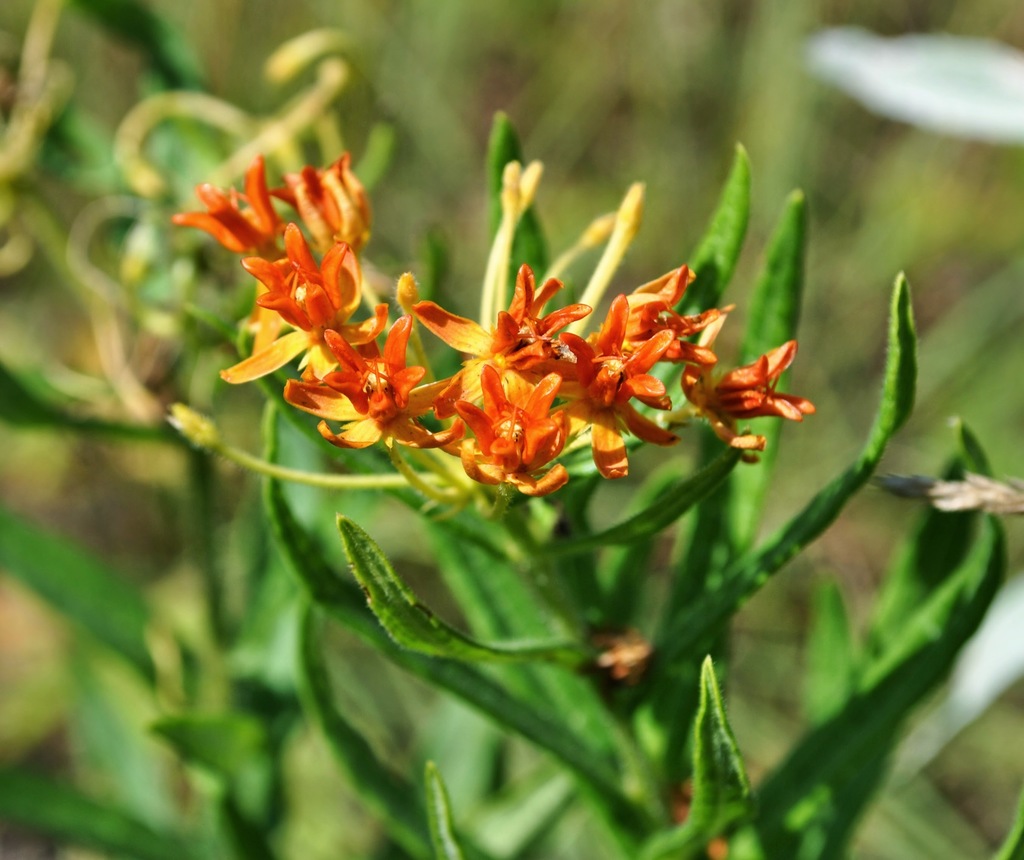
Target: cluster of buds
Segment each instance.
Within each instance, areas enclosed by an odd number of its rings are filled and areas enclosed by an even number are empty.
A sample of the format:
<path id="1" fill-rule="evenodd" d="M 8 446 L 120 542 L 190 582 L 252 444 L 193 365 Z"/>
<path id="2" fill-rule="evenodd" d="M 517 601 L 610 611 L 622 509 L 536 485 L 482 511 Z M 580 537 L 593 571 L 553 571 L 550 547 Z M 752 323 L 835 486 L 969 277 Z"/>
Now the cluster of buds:
<path id="1" fill-rule="evenodd" d="M 482 484 L 510 486 L 527 495 L 546 495 L 564 485 L 570 474 L 558 459 L 567 452 L 589 444 L 597 470 L 608 479 L 628 474 L 626 434 L 662 446 L 679 441 L 672 427 L 696 416 L 705 418 L 724 443 L 747 453 L 764 449 L 765 437 L 738 430 L 738 423 L 761 415 L 798 420 L 815 409 L 808 400 L 776 391 L 777 382 L 796 354 L 796 341 L 785 343 L 748 365 L 722 374 L 713 346 L 731 308 L 686 315 L 676 311 L 694 274 L 684 265 L 613 299 L 603 320 L 584 331 L 639 223 L 643 186 L 632 187 L 615 217 L 597 219 L 577 249 L 607 241 L 604 253 L 579 303 L 556 305 L 564 283 L 551 273 L 539 286 L 530 266 L 520 266 L 510 298 L 506 292 L 512 241 L 520 217 L 531 204 L 540 174 L 540 164 L 506 166 L 502 197 L 503 216 L 489 260 L 478 321 L 459 316 L 430 301 L 421 301 L 412 274 L 401 275 L 396 299 L 402 315 L 392 322 L 387 304 L 377 302 L 365 283 L 359 256 L 369 236 L 370 212 L 365 192 L 350 169 L 347 153 L 327 170 L 286 175 L 284 188 L 267 189 L 263 159 L 257 159 L 247 173 L 244 194 L 201 185 L 196 191 L 209 211 L 176 215 L 175 223 L 205 229 L 232 252 L 249 254 L 241 264 L 260 283 L 253 316 L 253 354 L 221 373 L 227 382 L 242 383 L 276 371 L 300 357 L 301 377 L 288 380 L 283 396 L 288 403 L 320 418 L 321 436 L 340 448 L 364 448 L 382 441 L 394 458 L 400 445 L 457 457 L 466 476 Z M 434 379 L 420 341 L 420 326 L 463 356 L 462 368 L 450 378 Z M 686 403 L 675 411 L 667 386 L 654 368 L 674 364 Z M 295 208 L 299 221 L 284 224 L 271 200 L 281 200 Z M 362 320 L 353 320 L 364 302 L 369 307 Z"/>

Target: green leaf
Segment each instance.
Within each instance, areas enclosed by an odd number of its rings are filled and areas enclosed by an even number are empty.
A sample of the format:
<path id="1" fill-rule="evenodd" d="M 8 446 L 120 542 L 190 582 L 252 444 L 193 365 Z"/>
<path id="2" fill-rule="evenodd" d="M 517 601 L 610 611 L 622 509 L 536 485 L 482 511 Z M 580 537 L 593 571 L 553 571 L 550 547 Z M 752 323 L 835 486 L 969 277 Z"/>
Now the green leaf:
<path id="1" fill-rule="evenodd" d="M 169 742 L 184 760 L 221 776 L 230 777 L 235 775 L 257 757 L 265 753 L 267 740 L 261 723 L 255 718 L 239 713 L 212 715 L 193 714 L 161 718 L 152 724 L 152 730 Z"/>
<path id="2" fill-rule="evenodd" d="M 136 0 L 71 0 L 72 6 L 93 19 L 116 36 L 137 46 L 160 77 L 163 84 L 168 89 L 201 88 L 204 80 L 190 40 L 158 14 Z"/>
<path id="3" fill-rule="evenodd" d="M 866 666 L 854 691 L 841 710 L 809 733 L 759 791 L 762 807 L 757 825 L 769 856 L 798 856 L 797 846 L 810 832 L 809 823 L 828 819 L 833 809 L 845 834 L 859 809 L 849 803 L 851 787 L 862 805 L 882 772 L 880 757 L 888 754 L 908 713 L 947 675 L 960 649 L 979 626 L 1002 581 L 1005 571 L 1005 545 L 999 523 L 989 518 L 968 557 L 906 617 L 903 630 L 886 643 L 886 650 Z M 873 762 L 874 779 L 869 785 L 856 787 L 866 779 L 865 768 Z"/>
<path id="4" fill-rule="evenodd" d="M 847 698 L 854 683 L 856 660 L 852 635 L 841 592 L 833 581 L 821 583 L 814 593 L 812 623 L 807 645 L 808 660 L 805 691 L 805 710 L 810 723 L 820 723 L 840 709 Z"/>
<path id="5" fill-rule="evenodd" d="M 68 786 L 14 768 L 0 768 L 0 820 L 43 833 L 64 844 L 80 846 L 111 856 L 125 856 L 142 860 L 184 860 L 198 856 L 189 842 L 172 834 L 155 830 L 121 811 L 91 799 Z"/>
<path id="6" fill-rule="evenodd" d="M 426 795 L 430 834 L 436 860 L 463 860 L 464 856 L 454 831 L 446 788 L 437 767 L 432 761 L 428 761 L 425 768 Z"/>
<path id="7" fill-rule="evenodd" d="M 562 541 L 551 541 L 541 549 L 545 555 L 557 556 L 587 551 L 611 544 L 628 544 L 648 539 L 678 519 L 695 504 L 712 492 L 728 475 L 739 460 L 740 452 L 727 447 L 717 459 L 693 475 L 675 482 L 658 496 L 651 505 L 620 523 L 599 533 Z"/>
<path id="8" fill-rule="evenodd" d="M 806 237 L 806 207 L 803 193 L 795 190 L 790 196 L 768 247 L 764 264 L 750 303 L 750 315 L 740 355 L 740 365 L 751 363 L 772 349 L 795 338 L 802 299 Z M 730 478 L 728 507 L 729 533 L 735 549 L 745 551 L 754 540 L 762 512 L 766 491 L 772 476 L 784 422 L 773 417 L 755 422 L 756 431 L 767 439 L 766 446 L 757 463 L 737 470 Z"/>
<path id="9" fill-rule="evenodd" d="M 870 479 L 891 437 L 905 421 L 912 410 L 916 375 L 915 336 L 908 285 L 901 274 L 896 280 L 892 298 L 886 367 L 880 405 L 867 441 L 856 461 L 815 496 L 808 505 L 760 547 L 731 564 L 723 573 L 718 587 L 689 609 L 678 613 L 660 637 L 663 660 L 667 665 L 691 655 L 695 646 L 721 628 L 741 604 L 804 547 L 819 536 L 835 519 L 850 498 Z"/>
<path id="10" fill-rule="evenodd" d="M 488 179 L 490 236 L 494 237 L 502 218 L 501 196 L 503 172 L 506 164 L 512 161 L 522 162 L 523 158 L 519 139 L 506 113 L 498 112 L 495 116 L 488 146 Z M 526 263 L 539 275 L 547 268 L 548 258 L 547 246 L 534 208 L 532 204 L 522 215 L 513 240 L 510 276 L 513 280 L 521 264 Z"/>
<path id="11" fill-rule="evenodd" d="M 643 860 L 654 860 L 665 857 L 680 858 L 698 856 L 709 841 L 753 813 L 750 783 L 735 739 L 727 720 L 723 701 L 713 669 L 711 658 L 707 657 L 702 665 L 700 702 L 694 727 L 693 780 L 693 799 L 688 818 L 683 825 L 655 836 L 644 846 Z"/>
<path id="12" fill-rule="evenodd" d="M 690 268 L 696 273 L 696 279 L 688 288 L 680 306 L 680 312 L 688 313 L 713 307 L 717 304 L 732 276 L 741 251 L 749 217 L 750 195 L 750 165 L 745 149 L 737 145 L 732 167 L 706 232 L 695 251 L 690 257 Z"/>
<path id="13" fill-rule="evenodd" d="M 548 661 L 570 666 L 578 666 L 590 657 L 590 651 L 573 642 L 553 643 L 523 641 L 493 644 L 480 643 L 446 624 L 425 606 L 398 576 L 380 549 L 360 527 L 346 518 L 339 515 L 337 523 L 353 573 L 365 592 L 370 607 L 384 628 L 399 645 L 424 654 L 468 661 Z"/>
<path id="14" fill-rule="evenodd" d="M 1004 842 L 992 860 L 1024 860 L 1024 791 L 1022 791 L 1013 825 Z"/>
<path id="15" fill-rule="evenodd" d="M 462 663 L 426 657 L 396 645 L 369 611 L 356 585 L 329 567 L 287 506 L 279 482 L 267 481 L 264 498 L 275 539 L 289 567 L 317 604 L 391 660 L 424 680 L 457 696 L 501 726 L 524 737 L 552 754 L 598 791 L 602 799 L 612 808 L 628 816 L 629 803 L 623 798 L 617 765 L 607 752 L 595 746 L 590 738 L 573 733 L 533 700 L 519 696 L 476 668 Z"/>
<path id="16" fill-rule="evenodd" d="M 74 415 L 68 411 L 70 402 L 58 403 L 52 392 L 44 391 L 42 384 L 34 384 L 16 374 L 0 362 L 0 420 L 15 427 L 28 428 L 58 428 L 116 438 L 184 444 L 182 440 L 166 425 L 135 425 Z"/>
<path id="17" fill-rule="evenodd" d="M 417 857 L 429 857 L 429 837 L 420 805 L 416 800 L 418 793 L 408 781 L 385 766 L 362 734 L 358 732 L 335 705 L 329 676 L 316 635 L 313 614 L 307 611 L 302 620 L 300 641 L 299 672 L 304 703 L 319 725 L 337 762 L 346 773 L 364 803 L 387 824 L 390 835 L 411 854 Z"/>
<path id="18" fill-rule="evenodd" d="M 0 567 L 33 591 L 76 625 L 119 654 L 149 680 L 155 675 L 146 640 L 146 631 L 152 622 L 149 610 L 142 596 L 127 580 L 75 545 L 27 523 L 0 507 Z"/>

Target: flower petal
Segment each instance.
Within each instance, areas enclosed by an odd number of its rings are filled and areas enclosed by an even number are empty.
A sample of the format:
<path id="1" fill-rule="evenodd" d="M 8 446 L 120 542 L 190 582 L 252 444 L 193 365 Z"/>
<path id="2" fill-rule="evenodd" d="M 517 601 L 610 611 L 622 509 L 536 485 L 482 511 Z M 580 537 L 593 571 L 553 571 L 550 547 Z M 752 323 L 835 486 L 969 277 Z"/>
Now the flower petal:
<path id="1" fill-rule="evenodd" d="M 281 368 L 307 349 L 310 345 L 308 333 L 298 330 L 287 334 L 270 344 L 266 348 L 233 366 L 220 372 L 221 377 L 229 383 L 236 384 L 252 381 Z"/>

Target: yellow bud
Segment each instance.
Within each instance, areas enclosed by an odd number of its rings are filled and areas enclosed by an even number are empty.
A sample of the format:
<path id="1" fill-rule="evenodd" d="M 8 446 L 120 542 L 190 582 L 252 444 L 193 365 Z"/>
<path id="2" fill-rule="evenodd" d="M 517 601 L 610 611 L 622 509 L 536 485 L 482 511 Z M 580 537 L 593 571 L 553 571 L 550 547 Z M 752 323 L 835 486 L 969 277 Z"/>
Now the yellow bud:
<path id="1" fill-rule="evenodd" d="M 211 418 L 204 416 L 182 403 L 175 403 L 170 408 L 168 422 L 194 446 L 208 450 L 215 450 L 221 445 L 220 434 Z"/>
<path id="2" fill-rule="evenodd" d="M 412 314 L 412 306 L 419 301 L 419 293 L 415 278 L 411 273 L 404 273 L 399 279 L 396 291 L 396 297 L 399 305 L 404 313 L 408 314 Z"/>

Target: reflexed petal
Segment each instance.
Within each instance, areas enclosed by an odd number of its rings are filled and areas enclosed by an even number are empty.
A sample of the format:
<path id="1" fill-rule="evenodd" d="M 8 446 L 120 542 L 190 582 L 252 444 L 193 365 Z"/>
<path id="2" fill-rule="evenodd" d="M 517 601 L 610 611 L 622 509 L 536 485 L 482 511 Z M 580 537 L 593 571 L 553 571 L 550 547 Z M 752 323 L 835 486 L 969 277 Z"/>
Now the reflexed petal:
<path id="1" fill-rule="evenodd" d="M 547 495 L 561 488 L 569 480 L 569 474 L 563 465 L 557 464 L 537 480 L 527 475 L 509 475 L 509 481 L 515 485 L 520 492 L 532 497 Z"/>
<path id="2" fill-rule="evenodd" d="M 487 332 L 476 322 L 453 314 L 431 301 L 422 301 L 413 306 L 413 311 L 417 319 L 434 334 L 455 349 L 466 354 L 480 356 L 490 354 L 491 334 Z"/>
<path id="3" fill-rule="evenodd" d="M 309 347 L 309 335 L 303 331 L 294 331 L 280 338 L 261 351 L 231 367 L 220 372 L 221 377 L 226 381 L 233 384 L 248 382 L 269 374 L 285 365 Z"/>
<path id="4" fill-rule="evenodd" d="M 623 419 L 630 432 L 637 437 L 651 443 L 663 446 L 672 445 L 679 441 L 679 437 L 658 425 L 638 412 L 627 404 L 619 409 L 619 414 Z"/>
<path id="5" fill-rule="evenodd" d="M 592 427 L 592 453 L 595 464 L 604 478 L 614 479 L 625 477 L 628 472 L 628 461 L 626 447 L 616 423 L 614 414 L 605 412 L 595 415 Z"/>
<path id="6" fill-rule="evenodd" d="M 325 385 L 318 383 L 301 382 L 297 380 L 288 380 L 284 390 L 284 399 L 293 406 L 324 419 L 339 422 L 347 422 L 361 419 L 363 417 L 343 394 Z"/>
<path id="7" fill-rule="evenodd" d="M 317 428 L 321 435 L 328 441 L 340 448 L 352 448 L 359 449 L 368 447 L 379 441 L 382 435 L 381 427 L 376 422 L 368 417 L 345 426 L 339 434 L 334 434 L 325 421 L 320 422 Z"/>

